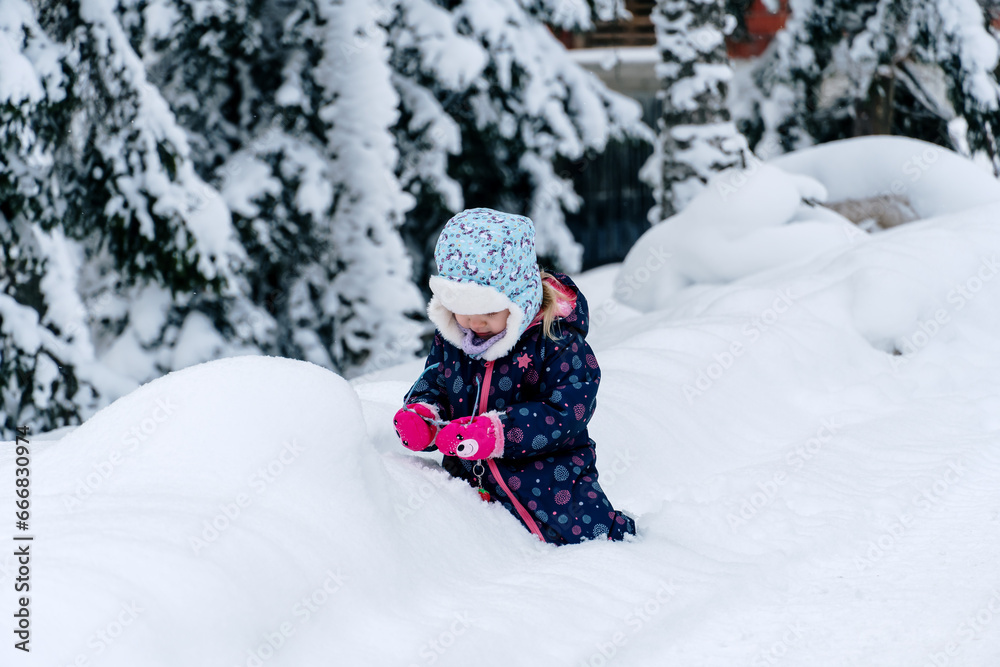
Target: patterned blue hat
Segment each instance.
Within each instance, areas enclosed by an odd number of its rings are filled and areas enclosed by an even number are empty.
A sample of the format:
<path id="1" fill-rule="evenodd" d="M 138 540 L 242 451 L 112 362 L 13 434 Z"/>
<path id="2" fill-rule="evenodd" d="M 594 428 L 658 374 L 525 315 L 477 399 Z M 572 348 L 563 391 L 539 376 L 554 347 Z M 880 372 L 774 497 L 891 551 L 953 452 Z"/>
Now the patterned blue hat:
<path id="1" fill-rule="evenodd" d="M 542 284 L 535 251 L 533 222 L 528 218 L 484 208 L 462 211 L 447 222 L 439 237 L 435 251 L 438 275 L 431 277 L 429 283 L 433 296 L 428 306 L 428 315 L 446 340 L 460 347 L 463 337 L 454 314 L 485 314 L 510 309 L 506 335 L 483 354 L 482 358 L 487 361 L 499 358 L 511 350 L 537 313 L 542 301 Z"/>

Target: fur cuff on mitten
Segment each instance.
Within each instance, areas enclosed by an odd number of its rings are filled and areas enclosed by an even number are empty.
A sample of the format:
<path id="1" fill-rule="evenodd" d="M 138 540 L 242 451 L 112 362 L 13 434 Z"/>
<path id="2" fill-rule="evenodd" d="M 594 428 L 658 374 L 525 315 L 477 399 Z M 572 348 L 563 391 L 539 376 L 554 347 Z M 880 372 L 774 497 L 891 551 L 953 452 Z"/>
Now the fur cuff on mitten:
<path id="1" fill-rule="evenodd" d="M 504 447 L 504 436 L 502 423 L 497 412 L 493 411 L 474 417 L 465 417 L 452 421 L 441 429 L 437 436 L 436 443 L 439 450 L 446 454 L 469 460 L 478 460 L 503 457 Z"/>
<path id="2" fill-rule="evenodd" d="M 414 451 L 423 451 L 433 444 L 438 431 L 438 426 L 428 419 L 436 421 L 440 420 L 438 408 L 432 405 L 421 403 L 413 403 L 399 410 L 394 417 L 394 425 L 398 436 L 405 447 Z"/>

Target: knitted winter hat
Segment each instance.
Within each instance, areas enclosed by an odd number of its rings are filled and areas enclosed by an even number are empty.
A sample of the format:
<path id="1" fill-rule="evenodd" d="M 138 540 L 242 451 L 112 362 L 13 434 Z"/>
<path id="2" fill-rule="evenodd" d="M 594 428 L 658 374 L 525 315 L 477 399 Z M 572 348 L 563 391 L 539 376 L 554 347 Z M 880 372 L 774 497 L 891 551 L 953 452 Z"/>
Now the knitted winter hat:
<path id="1" fill-rule="evenodd" d="M 482 359 L 489 361 L 502 357 L 510 351 L 536 315 L 542 300 L 542 285 L 535 252 L 533 223 L 529 218 L 484 208 L 462 211 L 447 222 L 439 237 L 435 251 L 438 275 L 430 278 L 429 284 L 433 294 L 428 307 L 428 315 L 446 340 L 460 347 L 464 336 L 453 315 L 486 314 L 509 309 L 506 334 L 482 354 Z"/>

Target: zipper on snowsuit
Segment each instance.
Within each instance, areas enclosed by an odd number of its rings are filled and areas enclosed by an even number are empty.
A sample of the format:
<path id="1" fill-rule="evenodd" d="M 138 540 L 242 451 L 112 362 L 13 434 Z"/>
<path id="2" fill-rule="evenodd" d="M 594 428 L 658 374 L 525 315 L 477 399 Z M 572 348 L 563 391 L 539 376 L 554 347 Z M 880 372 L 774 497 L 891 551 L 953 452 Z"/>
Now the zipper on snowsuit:
<path id="1" fill-rule="evenodd" d="M 533 534 L 544 543 L 545 541 L 541 531 L 534 519 L 528 511 L 515 497 L 500 474 L 495 460 L 489 457 L 486 461 L 496 482 L 504 491 L 522 520 Z M 487 361 L 483 383 L 480 389 L 481 393 L 479 403 L 475 414 L 482 414 L 486 408 L 493 369 L 494 361 Z"/>

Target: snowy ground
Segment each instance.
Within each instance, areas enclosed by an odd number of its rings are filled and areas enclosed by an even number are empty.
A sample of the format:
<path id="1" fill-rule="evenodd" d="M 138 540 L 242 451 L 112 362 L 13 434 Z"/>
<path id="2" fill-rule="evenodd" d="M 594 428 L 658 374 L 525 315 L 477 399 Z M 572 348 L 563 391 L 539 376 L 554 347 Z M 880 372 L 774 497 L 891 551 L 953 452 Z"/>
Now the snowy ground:
<path id="1" fill-rule="evenodd" d="M 141 387 L 62 438 L 31 441 L 31 657 L 4 646 L 2 664 L 170 666 L 471 665 L 888 666 L 997 665 L 1000 657 L 1000 208 L 990 203 L 904 226 L 720 284 L 694 284 L 664 297 L 644 314 L 612 298 L 619 267 L 603 267 L 578 279 L 592 306 L 593 342 L 605 376 L 591 432 L 597 442 L 602 481 L 613 501 L 638 519 L 640 538 L 629 544 L 588 543 L 559 549 L 541 545 L 502 509 L 481 503 L 472 489 L 447 477 L 433 457 L 408 453 L 396 443 L 389 419 L 421 364 L 409 364 L 349 383 L 313 365 L 274 358 L 230 358 L 178 372 Z M 13 532 L 13 447 L 1 448 L 0 507 Z M 2 549 L 0 590 L 9 627 L 15 605 L 13 548 Z M 656 266 L 630 275 L 637 290 L 653 289 L 659 275 Z"/>

